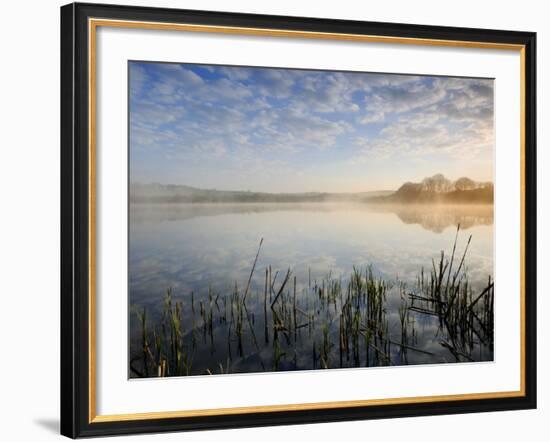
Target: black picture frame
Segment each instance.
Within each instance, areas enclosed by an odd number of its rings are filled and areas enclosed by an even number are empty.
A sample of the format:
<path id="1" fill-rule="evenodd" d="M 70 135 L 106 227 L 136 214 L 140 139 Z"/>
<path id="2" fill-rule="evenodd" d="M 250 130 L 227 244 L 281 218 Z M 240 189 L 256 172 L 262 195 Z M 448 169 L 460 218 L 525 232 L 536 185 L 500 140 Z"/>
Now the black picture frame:
<path id="1" fill-rule="evenodd" d="M 61 8 L 61 265 L 61 434 L 73 438 L 80 437 L 207 429 L 214 429 L 418 416 L 536 408 L 536 124 L 536 33 L 523 32 L 339 20 L 140 7 L 72 3 Z M 326 33 L 384 36 L 390 37 L 518 45 L 524 46 L 524 280 L 524 396 L 461 400 L 329 408 L 310 410 L 280 411 L 193 417 L 174 417 L 96 422 L 90 419 L 90 341 L 89 266 L 90 246 L 88 233 L 90 224 L 89 201 L 90 197 L 89 174 L 90 159 L 87 147 L 89 136 L 89 40 L 88 18 L 96 18 L 167 23 L 178 23 L 262 29 L 272 29 Z"/>

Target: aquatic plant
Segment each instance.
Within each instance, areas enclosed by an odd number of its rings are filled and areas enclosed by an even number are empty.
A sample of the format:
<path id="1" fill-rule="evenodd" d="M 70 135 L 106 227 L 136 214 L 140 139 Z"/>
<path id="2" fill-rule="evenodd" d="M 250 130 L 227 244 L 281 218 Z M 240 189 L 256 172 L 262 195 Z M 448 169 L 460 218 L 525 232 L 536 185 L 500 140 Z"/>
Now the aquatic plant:
<path id="1" fill-rule="evenodd" d="M 307 285 L 302 286 L 290 268 L 281 273 L 268 266 L 262 271 L 261 284 L 252 285 L 263 238 L 260 242 L 244 291 L 236 282 L 229 293 L 217 293 L 210 287 L 202 297 L 193 291 L 188 298 L 175 296 L 172 288 L 166 291 L 158 321 L 152 321 L 145 307 L 135 305 L 133 309 L 140 332 L 131 344 L 130 377 L 173 376 L 271 370 L 286 370 L 391 365 L 492 360 L 494 325 L 494 283 L 490 276 L 482 290 L 475 290 L 467 275 L 466 258 L 472 239 L 468 238 L 461 254 L 457 253 L 460 228 L 458 224 L 451 253 L 447 256 L 442 250 L 437 260 L 433 259 L 429 273 L 421 268 L 411 288 L 404 281 L 385 279 L 377 275 L 371 266 L 362 269 L 353 267 L 347 282 L 328 274 L 318 282 L 308 270 Z M 196 362 L 198 353 L 203 352 L 209 348 L 208 364 Z M 202 334 L 202 344 L 196 341 Z"/>

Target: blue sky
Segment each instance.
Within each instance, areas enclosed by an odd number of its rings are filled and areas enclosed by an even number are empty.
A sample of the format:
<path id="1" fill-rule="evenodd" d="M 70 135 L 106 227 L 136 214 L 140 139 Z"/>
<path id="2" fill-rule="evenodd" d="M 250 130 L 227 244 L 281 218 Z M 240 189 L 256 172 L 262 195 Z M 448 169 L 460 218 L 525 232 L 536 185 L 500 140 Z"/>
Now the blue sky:
<path id="1" fill-rule="evenodd" d="M 479 180 L 492 180 L 494 132 L 493 127 L 493 80 L 401 75 L 164 63 L 130 62 L 130 181 L 144 183 L 183 184 L 204 188 L 277 192 L 327 191 L 342 192 L 395 189 L 405 181 L 417 181 L 440 172 L 452 179 L 464 176 Z"/>

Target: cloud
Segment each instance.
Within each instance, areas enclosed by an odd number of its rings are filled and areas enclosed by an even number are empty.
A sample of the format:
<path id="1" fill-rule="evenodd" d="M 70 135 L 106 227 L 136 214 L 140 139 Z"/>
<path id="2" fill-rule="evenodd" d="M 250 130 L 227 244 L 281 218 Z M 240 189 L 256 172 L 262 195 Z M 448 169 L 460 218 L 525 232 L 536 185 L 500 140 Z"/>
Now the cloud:
<path id="1" fill-rule="evenodd" d="M 255 80 L 255 84 L 259 93 L 267 97 L 280 98 L 288 98 L 292 92 L 292 89 L 295 83 L 296 74 L 291 71 L 275 69 L 263 69 L 256 72 L 254 76 Z"/>
<path id="2" fill-rule="evenodd" d="M 428 85 L 421 81 L 416 83 L 406 85 L 377 87 L 372 94 L 366 98 L 366 109 L 386 113 L 402 113 L 421 108 L 440 102 L 445 96 L 446 92 L 439 81 L 432 85 Z"/>
<path id="3" fill-rule="evenodd" d="M 131 80 L 130 83 L 130 92 L 133 97 L 136 97 L 140 95 L 143 89 L 144 84 L 148 81 L 148 77 L 145 70 L 142 66 L 134 63 L 131 63 L 129 68 Z"/>
<path id="4" fill-rule="evenodd" d="M 404 162 L 408 158 L 431 158 L 435 153 L 451 167 L 458 157 L 475 159 L 477 155 L 490 156 L 493 144 L 493 80 L 380 74 L 159 63 L 143 63 L 131 62 L 130 67 L 130 128 L 131 150 L 144 171 L 151 162 L 151 181 L 163 181 L 153 170 L 170 169 L 184 171 L 199 164 L 211 173 L 220 173 L 220 167 L 234 176 L 232 187 L 239 187 L 238 174 L 245 168 L 255 168 L 256 174 L 305 170 L 313 165 L 329 170 L 333 164 L 369 162 L 372 158 L 391 158 Z"/>
<path id="5" fill-rule="evenodd" d="M 169 83 L 182 86 L 191 87 L 195 87 L 203 85 L 204 83 L 203 79 L 197 74 L 183 65 L 168 63 L 157 64 L 156 73 L 162 79 L 164 84 Z"/>
<path id="6" fill-rule="evenodd" d="M 358 118 L 357 121 L 361 124 L 365 125 L 370 124 L 383 122 L 385 117 L 385 113 L 383 112 L 378 111 L 376 112 L 370 112 Z"/>

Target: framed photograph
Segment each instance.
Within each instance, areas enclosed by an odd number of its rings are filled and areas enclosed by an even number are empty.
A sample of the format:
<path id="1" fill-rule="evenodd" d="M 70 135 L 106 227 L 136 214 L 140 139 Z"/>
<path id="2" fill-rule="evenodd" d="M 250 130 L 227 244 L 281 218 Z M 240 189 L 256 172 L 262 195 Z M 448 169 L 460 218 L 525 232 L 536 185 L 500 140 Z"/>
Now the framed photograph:
<path id="1" fill-rule="evenodd" d="M 73 437 L 288 424 L 536 408 L 536 269 L 535 80 L 536 38 L 535 33 L 106 5 L 72 4 L 61 7 L 61 433 Z"/>

